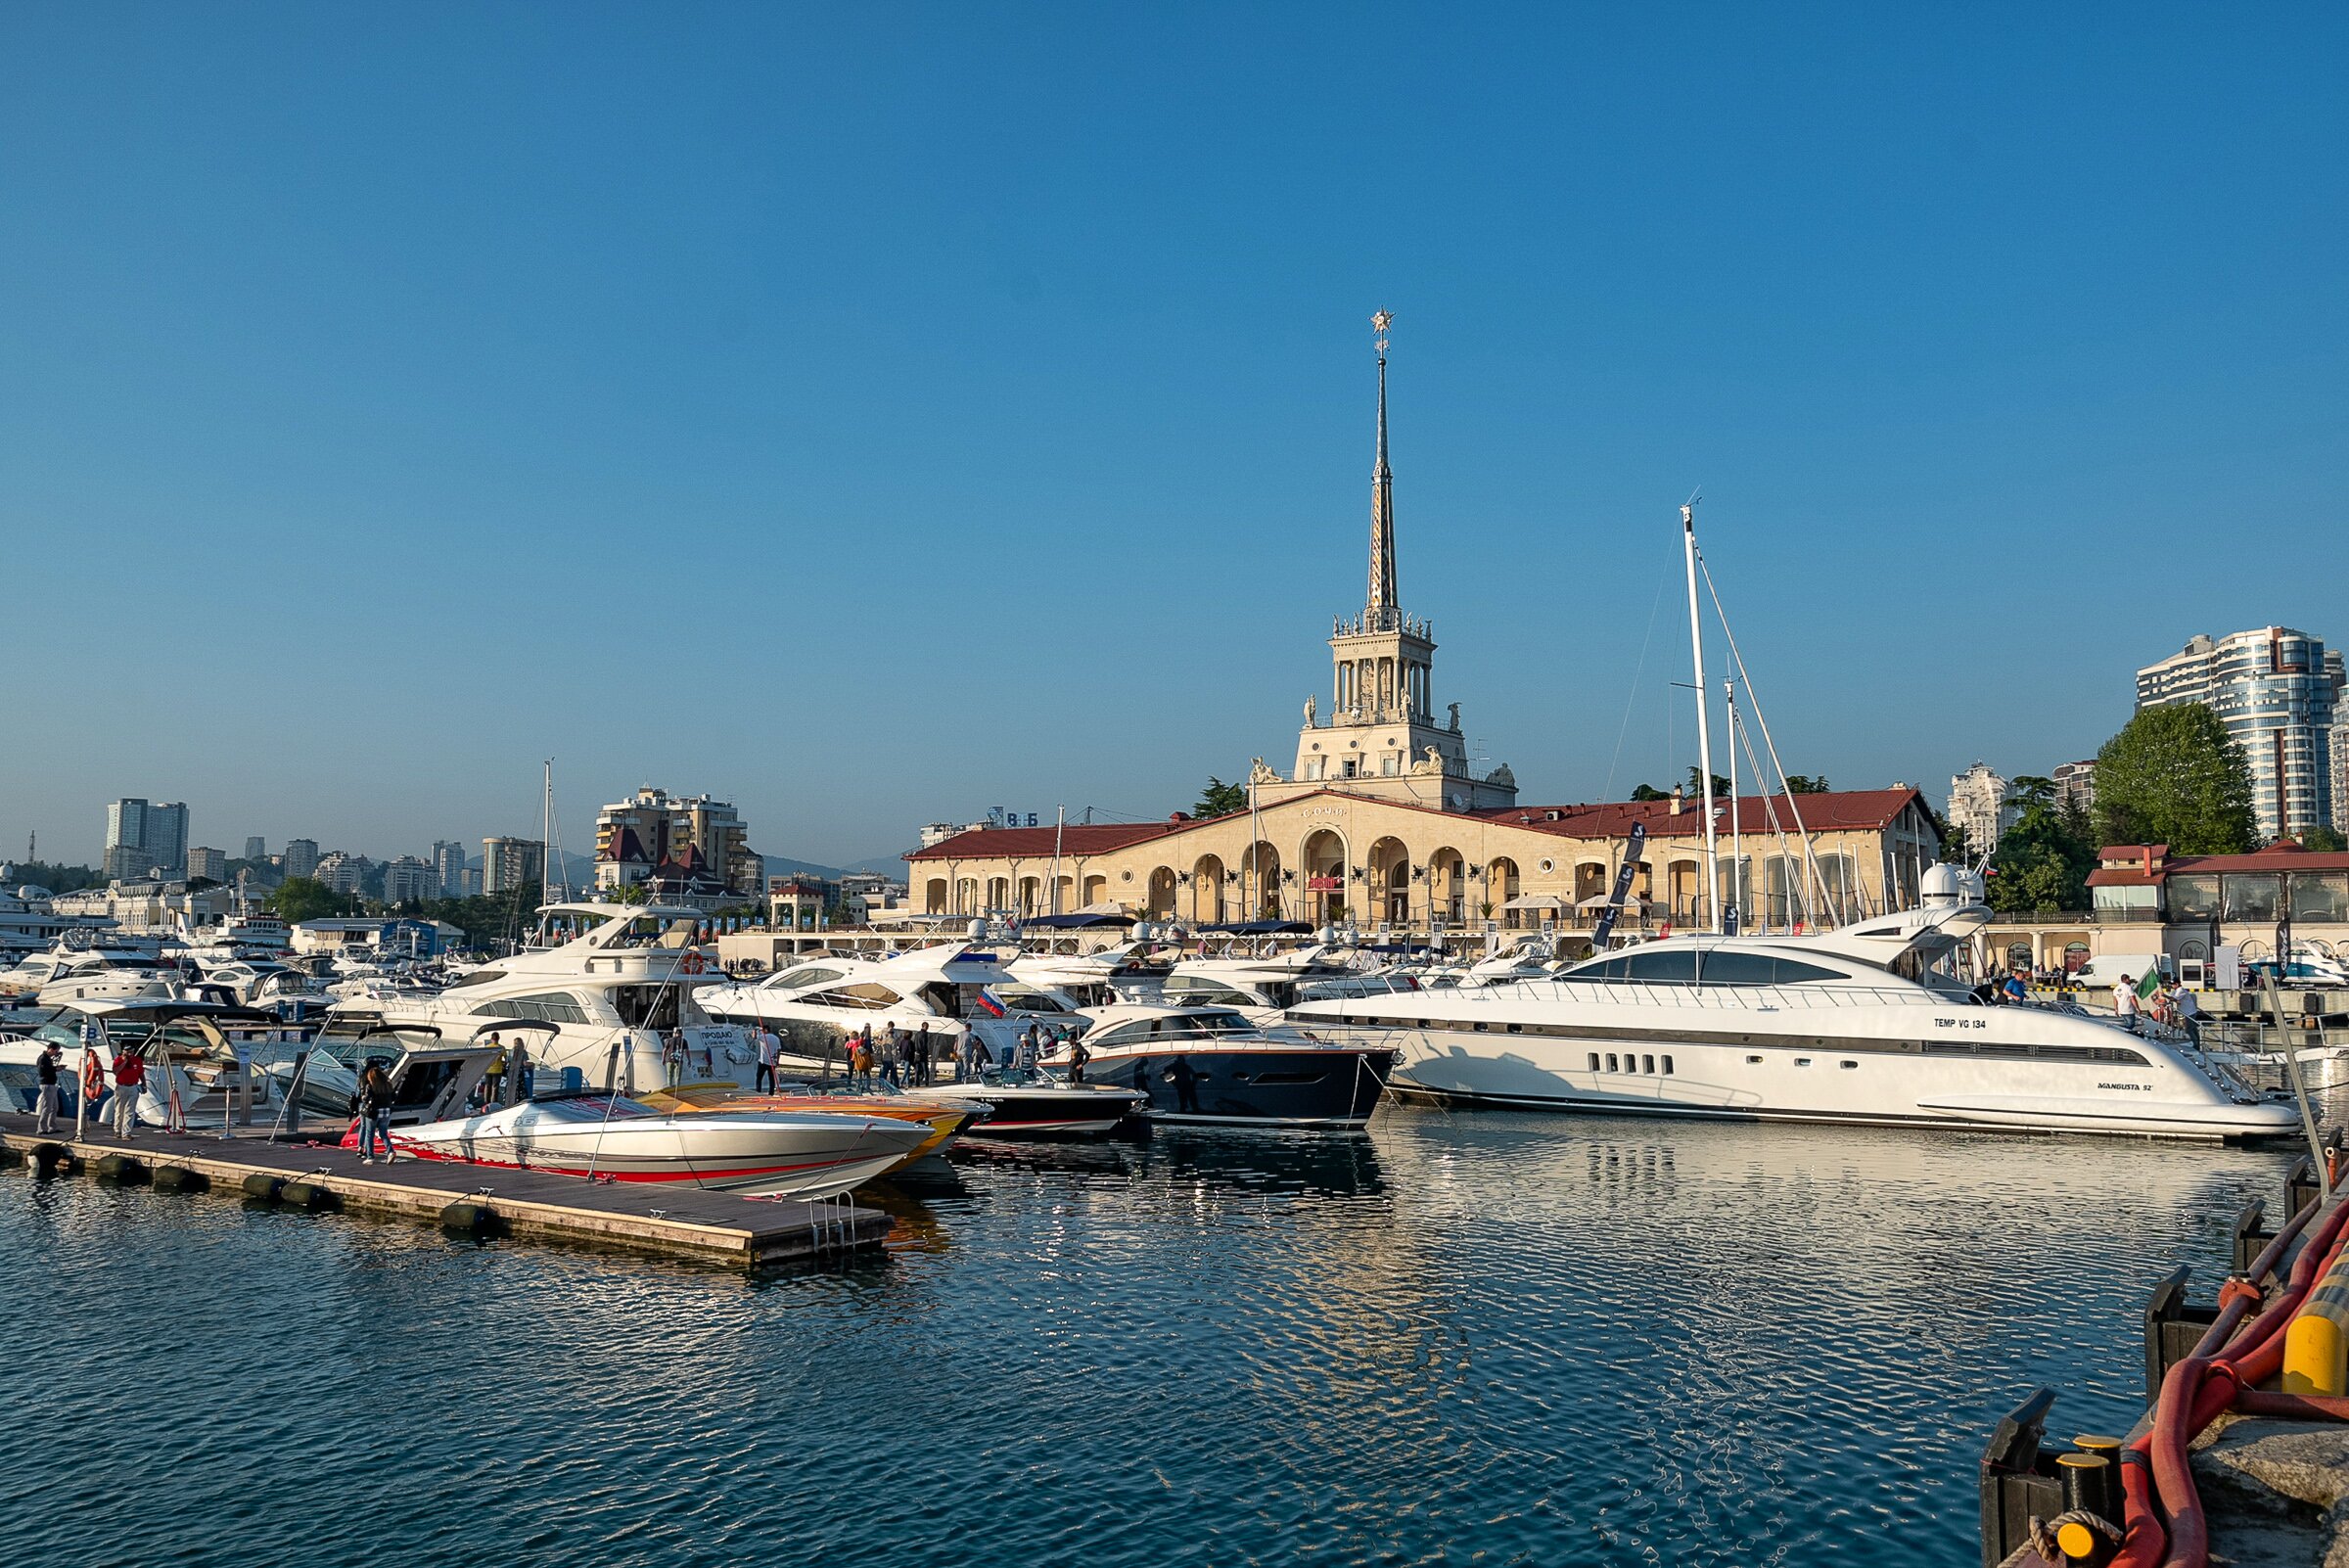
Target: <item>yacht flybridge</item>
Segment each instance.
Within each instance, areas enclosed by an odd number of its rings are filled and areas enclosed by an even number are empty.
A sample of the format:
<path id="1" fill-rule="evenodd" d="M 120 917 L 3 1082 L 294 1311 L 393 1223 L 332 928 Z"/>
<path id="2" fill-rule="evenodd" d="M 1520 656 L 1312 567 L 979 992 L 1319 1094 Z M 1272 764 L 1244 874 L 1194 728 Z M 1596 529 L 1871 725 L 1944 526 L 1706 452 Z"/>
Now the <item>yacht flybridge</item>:
<path id="1" fill-rule="evenodd" d="M 464 974 L 439 992 L 372 989 L 352 994 L 331 1008 L 319 1043 L 351 1061 L 367 1056 L 379 1039 L 388 1050 L 425 1038 L 452 1044 L 485 1040 L 493 1033 L 504 1043 L 522 1042 L 540 1082 L 631 1092 L 665 1084 L 664 1037 L 679 1030 L 687 1045 L 686 1078 L 698 1082 L 753 1083 L 755 1063 L 747 1037 L 740 1030 L 711 1025 L 696 998 L 722 978 L 689 943 L 700 912 L 683 907 L 584 901 L 549 904 L 539 912 L 547 933 L 585 928 L 581 934 L 524 950 Z"/>
<path id="2" fill-rule="evenodd" d="M 700 993 L 699 1004 L 717 1020 L 771 1028 L 780 1039 L 784 1065 L 795 1072 L 839 1073 L 844 1065 L 844 1041 L 857 1032 L 876 1033 L 893 1024 L 908 1035 L 929 1034 L 943 1059 L 959 1025 L 971 1027 L 998 1063 L 1008 1059 L 1019 1031 L 1036 1022 L 1082 1030 L 1088 1022 L 1057 993 L 1032 985 L 1013 988 L 996 952 L 957 942 L 922 947 L 889 958 L 865 958 L 837 953 L 817 955 L 756 981 L 716 985 Z"/>
<path id="3" fill-rule="evenodd" d="M 1403 1057 L 1389 1087 L 1401 1097 L 1449 1105 L 1561 1111 L 2146 1135 L 2213 1140 L 2287 1135 L 2298 1129 L 2295 1112 L 2214 1071 L 2184 1048 L 2091 1018 L 2028 1005 L 1988 1005 L 1932 967 L 1989 921 L 1988 907 L 1969 901 L 1869 918 L 1816 936 L 1681 937 L 1596 956 L 1546 979 L 1301 1003 L 1289 1020 L 1325 1038 L 1391 1044 Z"/>

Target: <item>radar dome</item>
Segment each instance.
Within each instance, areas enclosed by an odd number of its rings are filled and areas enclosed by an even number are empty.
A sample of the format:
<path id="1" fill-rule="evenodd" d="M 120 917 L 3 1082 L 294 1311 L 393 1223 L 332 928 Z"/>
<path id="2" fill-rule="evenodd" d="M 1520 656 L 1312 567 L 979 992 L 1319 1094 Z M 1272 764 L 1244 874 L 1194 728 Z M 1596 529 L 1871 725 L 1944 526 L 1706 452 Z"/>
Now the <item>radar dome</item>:
<path id="1" fill-rule="evenodd" d="M 1922 875 L 1919 888 L 1921 905 L 1928 908 L 1953 906 L 1964 901 L 1964 874 L 1958 866 L 1943 862 L 1928 867 Z"/>

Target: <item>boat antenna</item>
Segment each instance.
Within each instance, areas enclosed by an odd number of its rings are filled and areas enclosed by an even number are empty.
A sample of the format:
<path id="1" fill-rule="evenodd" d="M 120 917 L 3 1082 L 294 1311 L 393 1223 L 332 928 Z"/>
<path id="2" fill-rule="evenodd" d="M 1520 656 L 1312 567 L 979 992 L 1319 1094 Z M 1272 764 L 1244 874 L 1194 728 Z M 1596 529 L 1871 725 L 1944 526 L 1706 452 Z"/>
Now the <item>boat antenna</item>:
<path id="1" fill-rule="evenodd" d="M 1680 510 L 1683 529 L 1684 553 L 1698 723 L 1699 764 L 1705 847 L 1705 886 L 1703 894 L 1708 928 L 1718 932 L 1721 928 L 1718 889 L 1718 866 L 1709 715 L 1697 583 L 1697 554 L 1693 529 L 1693 512 L 1698 496 L 1695 492 Z"/>

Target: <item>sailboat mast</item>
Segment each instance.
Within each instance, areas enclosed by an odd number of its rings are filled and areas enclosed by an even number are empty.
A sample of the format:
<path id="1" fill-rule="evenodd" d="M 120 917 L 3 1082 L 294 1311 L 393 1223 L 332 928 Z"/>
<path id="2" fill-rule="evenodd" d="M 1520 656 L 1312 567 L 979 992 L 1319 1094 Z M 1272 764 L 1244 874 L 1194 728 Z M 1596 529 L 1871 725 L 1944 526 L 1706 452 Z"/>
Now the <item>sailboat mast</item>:
<path id="1" fill-rule="evenodd" d="M 1738 930 L 1744 929 L 1747 914 L 1742 878 L 1744 869 L 1741 846 L 1741 816 L 1737 767 L 1739 740 L 1733 677 L 1724 674 L 1725 706 L 1728 731 L 1729 802 L 1731 840 L 1730 870 L 1730 888 L 1727 910 L 1722 925 L 1727 932 L 1733 925 Z"/>
<path id="2" fill-rule="evenodd" d="M 1058 915 L 1066 912 L 1061 907 L 1058 869 L 1061 860 L 1063 841 L 1065 830 L 1065 803 L 1057 807 L 1054 847 L 1050 872 L 1050 888 L 1049 900 L 1051 914 Z"/>
<path id="3" fill-rule="evenodd" d="M 1700 778 L 1705 845 L 1705 881 L 1704 896 L 1708 929 L 1719 931 L 1718 862 L 1709 723 L 1709 700 L 1704 669 L 1703 646 L 1697 586 L 1696 552 L 1693 530 L 1693 501 L 1681 508 L 1686 576 L 1698 725 Z"/>
<path id="4" fill-rule="evenodd" d="M 552 807 L 551 759 L 543 762 L 541 862 L 541 906 L 554 902 L 551 893 L 552 859 Z"/>

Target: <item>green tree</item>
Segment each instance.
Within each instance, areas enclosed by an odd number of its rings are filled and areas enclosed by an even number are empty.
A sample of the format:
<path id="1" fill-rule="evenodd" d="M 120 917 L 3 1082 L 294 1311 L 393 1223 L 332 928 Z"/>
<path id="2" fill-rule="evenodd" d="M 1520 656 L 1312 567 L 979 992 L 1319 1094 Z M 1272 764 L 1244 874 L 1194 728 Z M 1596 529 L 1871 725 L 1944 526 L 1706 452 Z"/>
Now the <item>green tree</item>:
<path id="1" fill-rule="evenodd" d="M 2020 812 L 2016 822 L 2003 833 L 1992 859 L 1986 897 L 1993 907 L 2003 912 L 2041 910 L 2082 910 L 2088 907 L 2087 877 L 2098 864 L 2096 847 L 2082 829 L 2076 812 L 2068 813 L 2056 804 L 2050 780 L 2026 777 L 2014 780 Z"/>
<path id="2" fill-rule="evenodd" d="M 1666 801 L 1671 798 L 1670 793 L 1645 783 L 1635 786 L 1630 795 L 1630 800 L 1634 802 L 1651 802 Z"/>
<path id="3" fill-rule="evenodd" d="M 2300 836 L 2304 848 L 2312 852 L 2325 853 L 2340 853 L 2349 848 L 2349 841 L 2345 841 L 2341 833 L 2330 827 L 2316 825 L 2305 830 Z"/>
<path id="4" fill-rule="evenodd" d="M 106 879 L 95 868 L 30 860 L 14 861 L 9 887 L 27 885 L 43 888 L 53 893 L 67 893 L 104 885 Z"/>
<path id="5" fill-rule="evenodd" d="M 1832 789 L 1826 776 L 1787 775 L 1786 786 L 1789 794 L 1826 794 Z"/>
<path id="6" fill-rule="evenodd" d="M 2166 844 L 2182 854 L 2237 853 L 2256 847 L 2249 765 L 2214 712 L 2199 703 L 2187 703 L 2142 710 L 2097 753 L 2094 827 L 2100 844 Z"/>
<path id="7" fill-rule="evenodd" d="M 354 908 L 353 900 L 337 894 L 313 878 L 290 878 L 271 894 L 264 905 L 268 910 L 290 924 L 349 914 Z"/>
<path id="8" fill-rule="evenodd" d="M 1686 795 L 1691 798 L 1700 798 L 1703 792 L 1703 774 L 1699 766 L 1691 765 L 1687 770 Z M 1726 798 L 1729 793 L 1729 784 L 1726 777 L 1716 774 L 1713 777 L 1713 792 L 1716 798 Z"/>
<path id="9" fill-rule="evenodd" d="M 1226 815 L 1249 808 L 1249 791 L 1244 783 L 1226 783 L 1212 774 L 1202 794 L 1191 809 L 1191 816 L 1201 819 Z"/>

